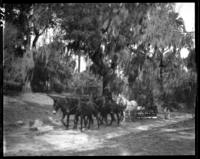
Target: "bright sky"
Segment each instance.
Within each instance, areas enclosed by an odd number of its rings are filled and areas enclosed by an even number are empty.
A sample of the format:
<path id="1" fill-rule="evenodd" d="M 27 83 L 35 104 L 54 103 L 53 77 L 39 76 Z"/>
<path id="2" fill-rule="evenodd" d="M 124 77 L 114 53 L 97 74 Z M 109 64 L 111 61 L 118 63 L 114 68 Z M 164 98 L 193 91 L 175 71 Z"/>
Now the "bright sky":
<path id="1" fill-rule="evenodd" d="M 191 31 L 195 31 L 195 3 L 176 3 L 175 10 L 176 11 L 178 12 L 183 19 L 185 23 L 186 31 L 190 32 Z M 189 52 L 188 51 L 187 49 L 182 49 L 181 52 L 181 57 L 183 58 L 187 57 Z"/>
<path id="2" fill-rule="evenodd" d="M 175 11 L 179 12 L 180 15 L 184 20 L 186 28 L 186 30 L 190 32 L 191 31 L 195 31 L 195 3 L 176 3 L 175 10 Z"/>

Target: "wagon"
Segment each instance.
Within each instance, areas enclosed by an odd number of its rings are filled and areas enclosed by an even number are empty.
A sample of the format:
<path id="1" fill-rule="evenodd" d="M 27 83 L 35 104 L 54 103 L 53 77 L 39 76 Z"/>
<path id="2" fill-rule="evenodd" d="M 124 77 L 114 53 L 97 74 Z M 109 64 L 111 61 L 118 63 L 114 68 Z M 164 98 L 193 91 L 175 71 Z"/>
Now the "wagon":
<path id="1" fill-rule="evenodd" d="M 157 106 L 152 106 L 150 107 L 146 107 L 142 110 L 137 110 L 136 114 L 136 118 L 151 117 L 157 116 L 158 110 L 157 111 Z"/>

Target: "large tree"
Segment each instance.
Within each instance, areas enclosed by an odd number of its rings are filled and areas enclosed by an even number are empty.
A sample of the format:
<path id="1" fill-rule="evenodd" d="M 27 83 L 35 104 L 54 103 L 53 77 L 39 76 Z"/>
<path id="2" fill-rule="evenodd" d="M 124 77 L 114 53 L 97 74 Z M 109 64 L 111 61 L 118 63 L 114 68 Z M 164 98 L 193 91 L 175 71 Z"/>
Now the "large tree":
<path id="1" fill-rule="evenodd" d="M 6 76 L 11 80 L 15 81 L 19 76 L 22 83 L 24 83 L 24 90 L 30 90 L 30 82 L 33 76 L 34 60 L 35 54 L 33 53 L 37 51 L 31 51 L 31 47 L 35 48 L 37 42 L 39 37 L 43 34 L 46 29 L 50 27 L 54 24 L 54 18 L 53 13 L 55 4 L 4 4 L 5 11 L 4 16 L 5 23 L 4 30 L 4 68 L 9 71 L 5 71 Z M 34 35 L 33 45 L 31 43 L 31 36 Z M 17 77 L 11 78 L 13 70 L 16 76 Z M 12 68 L 9 65 L 10 63 L 14 64 Z M 15 70 L 17 66 L 20 70 L 16 71 Z M 18 73 L 22 72 L 23 76 Z M 23 62 L 20 61 L 23 59 Z"/>
<path id="2" fill-rule="evenodd" d="M 183 19 L 174 11 L 173 3 L 120 3 L 63 3 L 60 4 L 35 4 L 29 6 L 30 19 L 32 31 L 35 35 L 35 41 L 37 41 L 39 35 L 47 28 L 53 24 L 51 20 L 56 21 L 62 32 L 59 36 L 59 40 L 64 40 L 68 49 L 72 53 L 77 55 L 84 54 L 90 58 L 93 62 L 89 69 L 100 77 L 101 77 L 103 84 L 103 94 L 106 94 L 106 88 L 110 86 L 112 90 L 115 89 L 111 82 L 115 79 L 117 71 L 122 70 L 124 75 L 128 78 L 129 89 L 132 90 L 136 79 L 140 78 L 143 73 L 145 67 L 143 67 L 148 58 L 152 63 L 154 73 L 159 75 L 157 79 L 160 84 L 160 89 L 163 93 L 163 69 L 164 65 L 163 62 L 165 53 L 172 51 L 175 56 L 179 56 L 181 48 L 184 47 L 190 43 L 190 36 L 185 31 Z M 33 44 L 33 48 L 37 45 Z"/>
<path id="3" fill-rule="evenodd" d="M 64 39 L 71 41 L 68 46 L 68 47 L 77 51 L 83 50 L 84 53 L 88 55 L 93 62 L 92 66 L 90 67 L 93 72 L 101 76 L 103 81 L 103 94 L 105 89 L 109 84 L 115 76 L 115 71 L 118 65 L 124 67 L 130 59 L 132 53 L 130 49 L 131 45 L 135 43 L 139 43 L 141 37 L 140 33 L 142 29 L 140 25 L 145 17 L 149 8 L 150 8 L 155 4 L 121 4 L 110 4 L 107 3 L 103 4 L 64 4 L 60 5 L 62 12 L 58 13 L 58 17 L 62 19 L 61 26 L 65 31 Z"/>
<path id="4" fill-rule="evenodd" d="M 173 4 L 167 4 L 158 4 L 150 9 L 147 13 L 147 18 L 142 22 L 147 25 L 142 25 L 144 29 L 141 38 L 139 47 L 133 49 L 136 55 L 131 61 L 129 67 L 127 67 L 126 72 L 129 77 L 129 83 L 130 93 L 133 99 L 138 99 L 144 103 L 144 98 L 138 96 L 141 92 L 148 97 L 147 101 L 152 99 L 158 101 L 159 105 L 163 106 L 164 102 L 167 101 L 166 94 L 169 94 L 170 89 L 174 91 L 178 86 L 175 81 L 181 80 L 181 67 L 183 64 L 180 55 L 180 50 L 185 47 L 190 48 L 192 44 L 191 34 L 186 32 L 183 19 L 175 12 L 173 8 Z M 171 60 L 165 60 L 165 56 L 169 54 Z M 151 94 L 153 93 L 154 98 L 147 94 Z M 167 66 L 168 71 L 165 70 Z M 147 91 L 145 87 L 149 88 Z M 156 102 L 153 100 L 152 104 Z M 171 75 L 168 78 L 167 75 Z M 139 92 L 135 91 L 139 89 Z M 134 88 L 139 87 L 136 89 Z"/>
<path id="5" fill-rule="evenodd" d="M 70 41 L 68 47 L 78 52 L 81 50 L 91 58 L 94 64 L 90 67 L 93 72 L 101 76 L 103 81 L 103 94 L 105 89 L 114 78 L 116 69 L 123 69 L 125 76 L 128 76 L 129 86 L 131 87 L 142 69 L 145 60 L 149 55 L 150 50 L 153 49 L 153 54 L 151 58 L 160 66 L 160 84 L 162 90 L 163 84 L 162 85 L 163 77 L 163 54 L 167 52 L 172 48 L 176 54 L 180 52 L 180 50 L 184 45 L 185 30 L 184 26 L 183 19 L 178 17 L 178 14 L 174 12 L 173 5 L 172 3 L 141 3 L 134 3 L 130 4 L 118 3 L 114 4 L 110 3 L 98 4 L 75 4 L 71 3 L 67 4 L 61 4 L 59 10 L 63 10 L 56 15 L 61 19 L 61 27 L 65 32 L 64 39 Z"/>

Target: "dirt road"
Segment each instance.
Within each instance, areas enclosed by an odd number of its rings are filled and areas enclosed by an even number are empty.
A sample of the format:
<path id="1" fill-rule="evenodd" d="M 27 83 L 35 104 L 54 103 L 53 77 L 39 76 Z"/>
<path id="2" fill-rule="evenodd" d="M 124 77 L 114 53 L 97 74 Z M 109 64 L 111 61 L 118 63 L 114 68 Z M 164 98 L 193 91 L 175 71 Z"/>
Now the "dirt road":
<path id="1" fill-rule="evenodd" d="M 184 155 L 195 155 L 195 124 L 194 119 L 191 119 L 191 114 L 176 113 L 172 114 L 172 119 L 168 120 L 165 120 L 161 118 L 155 119 L 145 119 L 134 122 L 124 122 L 118 127 L 115 122 L 112 126 L 102 126 L 98 130 L 96 125 L 90 130 L 86 130 L 83 132 L 71 129 L 67 130 L 62 126 L 59 120 L 59 113 L 55 116 L 52 115 L 52 100 L 42 94 L 29 94 L 16 97 L 4 97 L 4 138 L 3 142 L 4 146 L 4 156 L 39 156 L 43 155 L 47 156 L 74 155 L 98 155 L 102 156 L 107 155 Z M 31 131 L 29 128 L 29 124 L 30 120 L 34 120 L 36 119 L 42 121 L 42 128 L 36 131 Z M 22 120 L 23 124 L 19 125 L 15 123 Z"/>

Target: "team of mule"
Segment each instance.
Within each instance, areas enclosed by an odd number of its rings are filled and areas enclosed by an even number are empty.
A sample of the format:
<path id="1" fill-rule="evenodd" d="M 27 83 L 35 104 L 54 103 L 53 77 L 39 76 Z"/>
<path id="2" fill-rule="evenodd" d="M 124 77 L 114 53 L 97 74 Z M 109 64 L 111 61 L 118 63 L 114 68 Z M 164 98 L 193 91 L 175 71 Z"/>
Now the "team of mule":
<path id="1" fill-rule="evenodd" d="M 118 96 L 116 100 L 111 99 L 107 100 L 104 96 L 100 96 L 96 97 L 90 96 L 67 97 L 63 98 L 54 97 L 49 95 L 53 100 L 54 101 L 53 108 L 53 112 L 54 114 L 60 109 L 62 113 L 62 117 L 61 121 L 66 128 L 70 128 L 69 127 L 70 116 L 73 115 L 74 117 L 74 124 L 73 128 L 77 128 L 77 126 L 80 120 L 80 126 L 81 132 L 83 127 L 84 127 L 89 129 L 92 124 L 94 124 L 94 119 L 96 119 L 96 121 L 98 128 L 103 124 L 109 125 L 113 125 L 111 124 L 116 121 L 118 125 L 119 125 L 122 120 L 123 122 L 126 112 L 129 116 L 131 112 L 138 112 L 137 116 L 141 117 L 148 114 L 145 114 L 145 108 L 137 105 L 137 102 L 133 100 L 131 101 L 127 100 L 126 98 L 122 96 Z M 155 115 L 157 114 L 156 107 L 152 107 L 149 111 L 146 111 L 149 113 Z M 67 117 L 67 121 L 65 123 L 65 117 Z M 140 114 L 142 113 L 143 115 Z"/>

